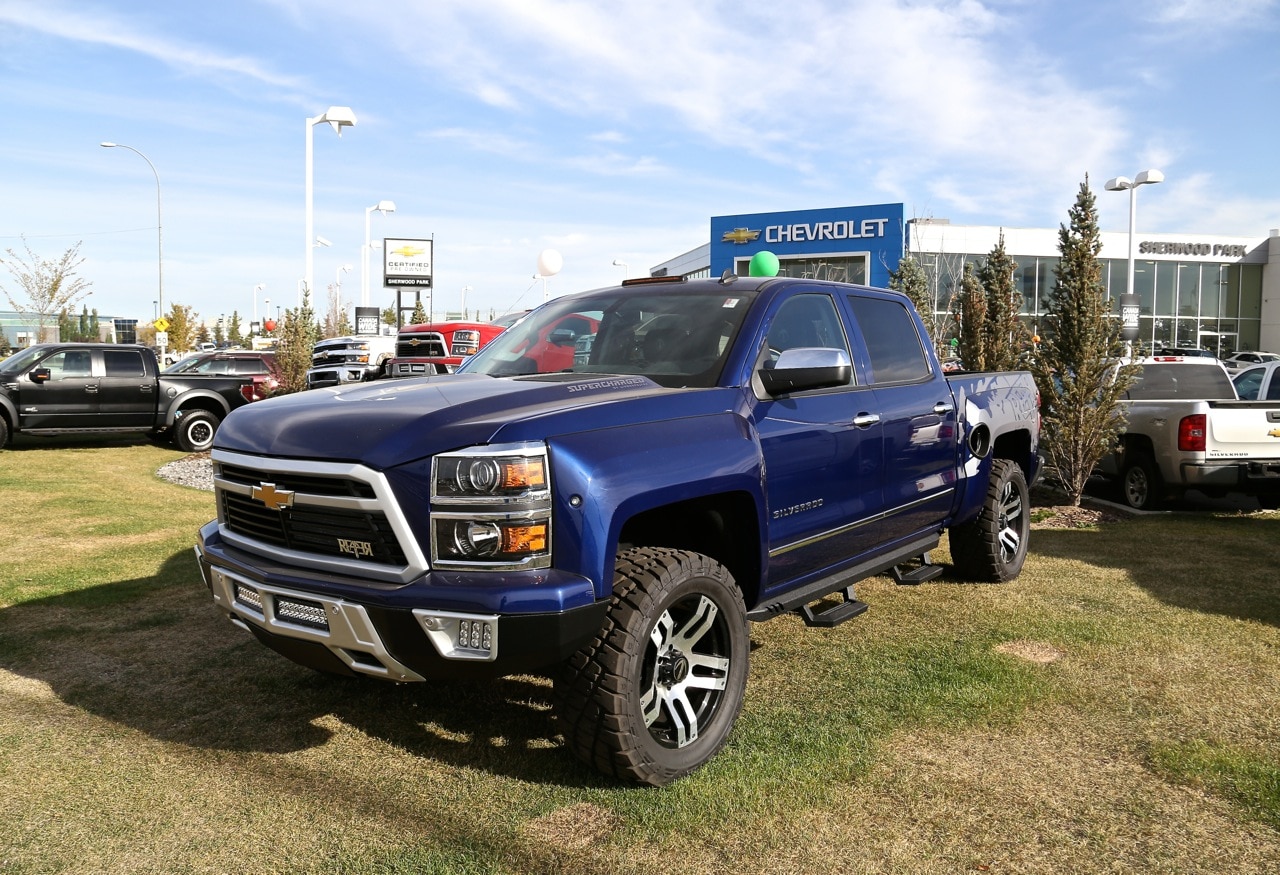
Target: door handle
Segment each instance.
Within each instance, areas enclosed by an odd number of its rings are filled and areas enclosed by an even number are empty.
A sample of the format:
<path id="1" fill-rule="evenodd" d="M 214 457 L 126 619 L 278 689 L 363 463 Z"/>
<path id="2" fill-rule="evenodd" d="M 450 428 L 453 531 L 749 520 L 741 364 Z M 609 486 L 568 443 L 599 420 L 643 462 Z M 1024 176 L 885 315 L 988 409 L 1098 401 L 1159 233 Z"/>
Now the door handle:
<path id="1" fill-rule="evenodd" d="M 852 424 L 858 428 L 867 428 L 880 422 L 880 415 L 871 413 L 860 413 L 852 419 Z"/>
<path id="2" fill-rule="evenodd" d="M 85 386 L 86 393 L 94 394 L 98 393 L 99 387 L 95 384 Z"/>
<path id="3" fill-rule="evenodd" d="M 954 405 L 949 402 L 941 401 L 936 403 L 933 409 L 934 414 L 944 415 L 954 411 Z"/>

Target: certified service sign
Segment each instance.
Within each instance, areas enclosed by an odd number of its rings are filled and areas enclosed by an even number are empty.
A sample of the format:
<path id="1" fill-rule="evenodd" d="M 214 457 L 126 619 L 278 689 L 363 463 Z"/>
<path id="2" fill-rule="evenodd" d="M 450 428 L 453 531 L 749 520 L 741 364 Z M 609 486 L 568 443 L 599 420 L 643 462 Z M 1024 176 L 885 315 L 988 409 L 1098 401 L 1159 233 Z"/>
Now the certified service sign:
<path id="1" fill-rule="evenodd" d="M 433 239 L 413 240 L 384 238 L 383 244 L 384 264 L 384 287 L 432 287 L 432 267 Z"/>

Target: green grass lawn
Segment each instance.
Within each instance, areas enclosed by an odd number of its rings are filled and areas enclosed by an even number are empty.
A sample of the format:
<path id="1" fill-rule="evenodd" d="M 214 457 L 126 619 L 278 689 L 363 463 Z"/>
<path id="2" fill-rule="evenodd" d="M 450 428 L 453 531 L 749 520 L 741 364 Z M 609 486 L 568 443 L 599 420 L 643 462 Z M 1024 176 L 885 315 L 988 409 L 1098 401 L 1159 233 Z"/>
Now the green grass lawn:
<path id="1" fill-rule="evenodd" d="M 879 577 L 858 587 L 871 611 L 834 630 L 809 629 L 792 616 L 752 627 L 752 670 L 742 717 L 722 754 L 693 776 L 660 790 L 619 786 L 580 765 L 560 747 L 547 681 L 521 676 L 487 684 L 390 685 L 323 676 L 286 662 L 217 615 L 201 581 L 191 549 L 196 529 L 214 515 L 212 495 L 160 481 L 154 471 L 181 454 L 158 445 L 105 442 L 20 445 L 0 453 L 0 873 L 412 873 L 1205 872 L 1280 872 L 1280 514 L 1158 514 L 1089 529 L 1035 530 L 1024 574 L 1009 585 L 978 585 L 945 578 L 908 588 Z"/>

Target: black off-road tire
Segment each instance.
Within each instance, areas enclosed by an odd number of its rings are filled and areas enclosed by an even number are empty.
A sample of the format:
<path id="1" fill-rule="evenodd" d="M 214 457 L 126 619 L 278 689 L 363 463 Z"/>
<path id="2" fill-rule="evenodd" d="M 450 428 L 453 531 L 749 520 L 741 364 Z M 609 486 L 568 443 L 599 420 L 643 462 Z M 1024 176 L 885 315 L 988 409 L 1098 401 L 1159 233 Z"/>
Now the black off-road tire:
<path id="1" fill-rule="evenodd" d="M 743 596 L 729 572 L 714 560 L 694 552 L 655 548 L 637 548 L 621 553 L 615 566 L 613 604 L 598 637 L 568 660 L 554 679 L 556 711 L 567 748 L 582 761 L 611 776 L 653 786 L 663 786 L 699 768 L 722 748 L 741 708 L 748 673 L 749 637 Z"/>
<path id="2" fill-rule="evenodd" d="M 3 449 L 7 444 L 10 436 L 7 421 L 3 415 L 0 415 L 0 449 Z"/>
<path id="3" fill-rule="evenodd" d="M 221 420 L 215 414 L 205 411 L 193 411 L 180 415 L 173 427 L 173 441 L 178 448 L 186 452 L 194 453 L 207 451 L 212 447 L 214 435 Z"/>
<path id="4" fill-rule="evenodd" d="M 949 537 L 952 557 L 956 572 L 965 579 L 988 582 L 1004 582 L 1017 578 L 1026 558 L 1030 528 L 1030 512 L 1029 493 L 1024 473 L 1014 461 L 998 458 L 993 460 L 988 487 L 981 511 L 975 519 L 951 529 Z"/>
<path id="5" fill-rule="evenodd" d="M 1256 496 L 1260 507 L 1262 510 L 1273 510 L 1280 509 L 1280 494 L 1265 494 Z M 0 419 L 0 427 L 4 422 Z M 0 447 L 4 443 L 0 440 Z"/>
<path id="6" fill-rule="evenodd" d="M 1121 497 L 1129 507 L 1139 510 L 1155 510 L 1162 506 L 1164 497 L 1164 484 L 1158 468 L 1151 457 L 1143 454 L 1137 454 L 1127 460 L 1120 479 Z"/>

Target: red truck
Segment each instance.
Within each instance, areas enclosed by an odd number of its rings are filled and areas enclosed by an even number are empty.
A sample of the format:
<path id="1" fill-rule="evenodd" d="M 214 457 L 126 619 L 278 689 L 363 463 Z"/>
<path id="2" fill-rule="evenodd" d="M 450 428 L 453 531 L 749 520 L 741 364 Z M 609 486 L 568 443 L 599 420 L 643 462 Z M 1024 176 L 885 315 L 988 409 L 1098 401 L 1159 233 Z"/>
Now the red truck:
<path id="1" fill-rule="evenodd" d="M 528 311 L 508 314 L 490 323 L 467 321 L 452 321 L 405 325 L 400 331 L 397 338 L 394 357 L 389 364 L 388 372 L 391 377 L 401 377 L 451 373 L 469 356 L 476 352 Z"/>
<path id="2" fill-rule="evenodd" d="M 490 323 L 458 321 L 409 325 L 402 328 L 397 338 L 394 358 L 389 362 L 389 374 L 393 377 L 423 376 L 452 373 L 469 357 L 523 317 L 527 311 L 505 315 Z M 595 330 L 595 321 L 574 316 L 558 320 L 542 329 L 523 353 L 541 359 L 546 358 L 568 369 L 574 364 L 576 352 L 589 346 Z"/>

